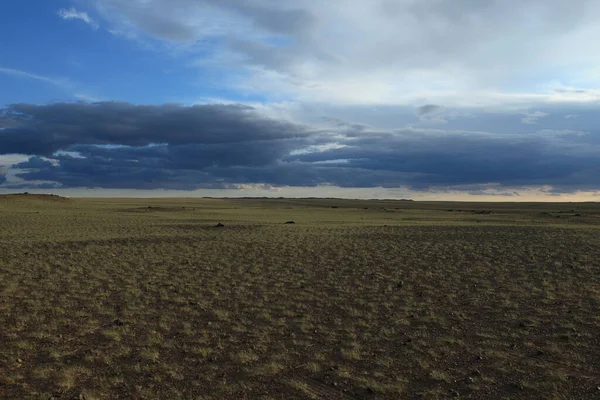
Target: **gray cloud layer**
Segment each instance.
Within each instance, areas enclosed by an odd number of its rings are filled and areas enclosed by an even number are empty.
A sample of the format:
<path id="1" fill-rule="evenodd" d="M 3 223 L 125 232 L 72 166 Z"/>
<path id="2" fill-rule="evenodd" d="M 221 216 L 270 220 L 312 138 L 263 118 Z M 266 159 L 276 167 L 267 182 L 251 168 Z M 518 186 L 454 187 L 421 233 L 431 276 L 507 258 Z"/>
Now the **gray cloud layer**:
<path id="1" fill-rule="evenodd" d="M 240 142 L 247 136 L 250 140 L 259 141 L 277 140 L 304 137 L 310 134 L 305 128 L 287 122 L 266 119 L 259 116 L 249 107 L 241 105 L 201 105 L 190 107 L 183 107 L 176 105 L 152 106 L 135 106 L 127 103 L 106 102 L 93 104 L 79 103 L 60 103 L 42 106 L 26 104 L 11 105 L 4 113 L 4 120 L 13 124 L 20 122 L 19 126 L 0 132 L 3 141 L 2 154 L 18 153 L 49 156 L 59 150 L 65 150 L 77 144 L 143 146 L 154 143 L 166 143 L 170 145 L 195 144 L 220 144 Z"/>
<path id="2" fill-rule="evenodd" d="M 600 33 L 597 21 L 600 16 L 600 3 L 592 0 L 527 0 L 443 0 L 427 1 L 405 0 L 345 0 L 286 2 L 271 0 L 86 0 L 95 7 L 109 24 L 133 37 L 149 37 L 159 41 L 195 46 L 199 43 L 218 42 L 215 52 L 206 52 L 206 46 L 196 55 L 198 63 L 236 70 L 244 77 L 243 89 L 280 94 L 284 92 L 303 98 L 340 101 L 407 104 L 407 97 L 411 100 L 427 98 L 425 102 L 438 102 L 441 95 L 472 104 L 484 101 L 493 104 L 511 100 L 501 96 L 494 98 L 499 93 L 514 93 L 517 86 L 526 93 L 534 86 L 569 84 L 593 86 L 599 81 L 594 67 L 600 59 L 588 46 Z M 555 94 L 583 96 L 585 92 L 556 92 Z M 481 92 L 476 100 L 472 97 L 475 92 Z"/>
<path id="3" fill-rule="evenodd" d="M 265 117 L 251 107 L 240 105 L 208 105 L 189 107 L 176 105 L 146 106 L 107 102 L 94 104 L 70 103 L 43 105 L 18 104 L 9 107 L 0 114 L 0 126 L 8 126 L 0 131 L 0 155 L 17 153 L 31 156 L 29 160 L 12 167 L 22 170 L 18 175 L 27 182 L 54 182 L 63 187 L 142 188 L 186 189 L 231 187 L 236 184 L 264 183 L 276 185 L 309 186 L 328 184 L 345 187 L 405 186 L 421 189 L 494 183 L 507 187 L 550 185 L 561 191 L 599 189 L 600 163 L 600 147 L 596 136 L 573 131 L 542 130 L 521 135 L 460 130 L 456 129 L 440 130 L 410 128 L 382 130 L 334 119 L 330 128 L 326 129 Z"/>

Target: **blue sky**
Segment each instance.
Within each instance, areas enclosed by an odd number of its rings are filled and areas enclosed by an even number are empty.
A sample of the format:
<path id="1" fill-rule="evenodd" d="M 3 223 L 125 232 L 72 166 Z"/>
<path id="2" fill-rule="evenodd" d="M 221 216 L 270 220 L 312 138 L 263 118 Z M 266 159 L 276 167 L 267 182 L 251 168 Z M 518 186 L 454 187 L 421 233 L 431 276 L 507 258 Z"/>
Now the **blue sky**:
<path id="1" fill-rule="evenodd" d="M 0 6 L 0 36 L 11 39 L 0 41 L 1 65 L 0 84 L 4 89 L 0 94 L 0 104 L 9 104 L 17 102 L 45 103 L 59 101 L 88 100 L 111 100 L 144 103 L 182 102 L 204 96 L 243 99 L 240 95 L 214 85 L 215 71 L 203 71 L 197 68 L 191 69 L 186 66 L 192 58 L 184 54 L 173 54 L 159 42 L 147 38 L 148 43 L 135 42 L 109 32 L 107 25 L 96 27 L 80 19 L 65 19 L 59 16 L 60 10 L 73 11 L 72 3 L 68 1 L 27 1 L 23 2 L 3 2 Z M 22 75 L 18 75 L 17 71 L 46 78 L 42 80 Z M 12 74 L 7 69 L 16 70 Z"/>
<path id="2" fill-rule="evenodd" d="M 202 195 L 332 195 L 348 197 L 403 197 L 448 199 L 597 199 L 600 188 L 600 115 L 600 55 L 593 51 L 599 28 L 600 5 L 593 1 L 441 0 L 334 0 L 326 3 L 310 0 L 287 3 L 270 0 L 34 0 L 0 2 L 0 191 L 37 190 L 83 195 L 87 193 Z"/>

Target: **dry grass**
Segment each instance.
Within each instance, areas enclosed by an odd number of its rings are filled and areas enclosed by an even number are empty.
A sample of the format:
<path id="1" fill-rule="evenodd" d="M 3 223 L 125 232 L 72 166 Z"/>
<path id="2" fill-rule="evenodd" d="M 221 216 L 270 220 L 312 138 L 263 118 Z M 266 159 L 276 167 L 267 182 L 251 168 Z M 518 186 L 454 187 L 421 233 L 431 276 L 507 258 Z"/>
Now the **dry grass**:
<path id="1" fill-rule="evenodd" d="M 324 200 L 218 200 L 214 199 L 146 200 L 62 200 L 37 196 L 0 197 L 0 398 L 15 399 L 81 398 L 92 399 L 136 398 L 140 399 L 347 398 L 373 399 L 470 397 L 476 399 L 519 398 L 597 398 L 600 394 L 600 349 L 597 345 L 600 302 L 600 207 L 595 204 L 468 204 Z"/>

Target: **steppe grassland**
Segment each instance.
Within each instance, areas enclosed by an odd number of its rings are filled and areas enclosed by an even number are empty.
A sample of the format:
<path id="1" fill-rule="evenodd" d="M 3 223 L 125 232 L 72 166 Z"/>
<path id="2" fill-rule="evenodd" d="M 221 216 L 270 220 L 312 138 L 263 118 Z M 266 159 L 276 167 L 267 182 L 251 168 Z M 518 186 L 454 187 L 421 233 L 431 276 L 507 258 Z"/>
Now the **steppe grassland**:
<path id="1" fill-rule="evenodd" d="M 600 349 L 597 345 L 600 328 L 600 207 L 596 204 L 484 204 L 381 201 L 254 199 L 67 199 L 45 196 L 0 196 L 0 398 L 170 399 L 313 398 L 358 398 L 373 399 L 470 397 L 475 398 L 597 398 L 600 394 Z"/>

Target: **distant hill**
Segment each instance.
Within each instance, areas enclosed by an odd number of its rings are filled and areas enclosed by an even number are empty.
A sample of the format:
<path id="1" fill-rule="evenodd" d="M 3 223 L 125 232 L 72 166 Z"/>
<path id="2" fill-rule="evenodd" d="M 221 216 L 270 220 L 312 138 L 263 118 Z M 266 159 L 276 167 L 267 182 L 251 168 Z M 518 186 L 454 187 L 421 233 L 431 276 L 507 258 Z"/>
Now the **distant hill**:
<path id="1" fill-rule="evenodd" d="M 71 199 L 53 194 L 33 194 L 26 192 L 22 193 L 10 194 L 0 195 L 0 199 L 5 200 L 26 201 L 30 200 L 39 201 L 64 202 L 72 200 Z"/>

